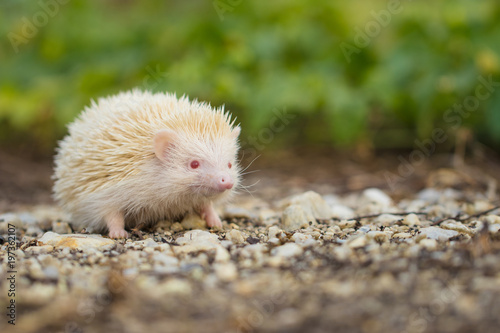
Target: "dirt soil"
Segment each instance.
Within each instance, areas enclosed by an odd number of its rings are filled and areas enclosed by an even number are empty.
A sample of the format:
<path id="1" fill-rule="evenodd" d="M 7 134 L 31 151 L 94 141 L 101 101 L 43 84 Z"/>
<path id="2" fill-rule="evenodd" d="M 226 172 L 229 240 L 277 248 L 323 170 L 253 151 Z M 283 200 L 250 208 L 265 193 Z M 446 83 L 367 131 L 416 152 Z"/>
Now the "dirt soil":
<path id="1" fill-rule="evenodd" d="M 0 332 L 335 332 L 499 332 L 500 322 L 500 213 L 497 185 L 500 180 L 499 158 L 490 151 L 478 149 L 466 158 L 451 154 L 438 154 L 417 163 L 408 163 L 411 152 L 356 155 L 323 150 L 298 149 L 263 155 L 248 168 L 245 183 L 248 187 L 234 204 L 222 209 L 223 230 L 207 230 L 196 221 L 161 222 L 156 229 L 133 233 L 129 240 L 114 240 L 77 233 L 50 199 L 52 159 L 31 159 L 0 151 L 0 236 L 7 240 L 7 223 L 16 224 L 16 303 L 16 326 L 9 325 L 4 314 L 0 323 Z M 8 253 L 7 243 L 0 247 L 0 305 L 4 310 L 8 303 L 7 265 Z M 321 216 L 320 207 L 335 210 L 334 217 Z"/>

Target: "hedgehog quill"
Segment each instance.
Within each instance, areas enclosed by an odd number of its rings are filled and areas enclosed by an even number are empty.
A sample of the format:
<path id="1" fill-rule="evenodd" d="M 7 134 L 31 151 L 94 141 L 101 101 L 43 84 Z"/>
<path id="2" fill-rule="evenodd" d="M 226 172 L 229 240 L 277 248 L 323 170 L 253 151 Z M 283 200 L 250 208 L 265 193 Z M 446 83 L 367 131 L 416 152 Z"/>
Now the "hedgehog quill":
<path id="1" fill-rule="evenodd" d="M 235 126 L 230 114 L 221 108 L 213 109 L 209 104 L 167 93 L 153 93 L 134 90 L 92 102 L 68 128 L 70 132 L 59 144 L 55 158 L 54 187 L 54 198 L 71 217 L 73 227 L 101 233 L 108 231 L 110 238 L 128 238 L 126 230 L 141 225 L 151 225 L 162 219 L 176 220 L 188 214 L 199 214 L 206 222 L 208 227 L 222 227 L 221 221 L 212 204 L 227 202 L 232 196 L 240 182 L 240 169 L 237 162 L 239 126 Z"/>

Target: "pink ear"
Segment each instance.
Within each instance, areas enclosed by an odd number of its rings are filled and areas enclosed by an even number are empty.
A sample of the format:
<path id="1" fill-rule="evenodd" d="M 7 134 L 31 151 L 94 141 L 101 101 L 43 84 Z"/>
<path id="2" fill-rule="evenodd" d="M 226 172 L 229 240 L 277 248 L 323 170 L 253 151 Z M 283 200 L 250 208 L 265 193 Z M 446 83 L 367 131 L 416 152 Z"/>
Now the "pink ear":
<path id="1" fill-rule="evenodd" d="M 161 160 L 165 160 L 166 156 L 165 155 L 166 150 L 170 144 L 171 145 L 177 138 L 177 134 L 173 130 L 167 129 L 163 129 L 156 133 L 153 140 L 154 150 L 156 157 Z"/>
<path id="2" fill-rule="evenodd" d="M 239 134 L 240 136 L 241 128 L 238 126 L 236 127 L 232 130 L 232 133 L 231 133 L 234 139 L 238 138 Z"/>

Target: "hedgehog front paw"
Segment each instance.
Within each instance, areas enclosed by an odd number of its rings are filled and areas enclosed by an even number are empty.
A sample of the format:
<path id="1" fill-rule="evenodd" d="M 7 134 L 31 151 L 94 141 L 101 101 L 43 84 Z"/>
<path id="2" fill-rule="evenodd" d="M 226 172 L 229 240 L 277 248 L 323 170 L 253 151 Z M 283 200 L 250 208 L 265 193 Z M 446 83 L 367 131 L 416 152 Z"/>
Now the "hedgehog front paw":
<path id="1" fill-rule="evenodd" d="M 118 211 L 113 211 L 107 215 L 105 219 L 109 232 L 109 237 L 112 238 L 128 238 L 128 234 L 125 230 L 124 228 L 125 224 L 124 221 L 123 214 Z"/>
<path id="2" fill-rule="evenodd" d="M 222 229 L 222 223 L 220 219 L 212 205 L 213 204 L 208 204 L 208 205 L 202 208 L 201 214 L 202 218 L 206 221 L 207 225 L 209 228 L 213 227 L 217 227 Z"/>
<path id="3" fill-rule="evenodd" d="M 109 232 L 109 237 L 114 239 L 123 238 L 128 238 L 128 233 L 123 229 L 111 229 Z"/>
<path id="4" fill-rule="evenodd" d="M 210 227 L 217 227 L 222 228 L 222 223 L 219 217 L 220 216 L 215 215 L 213 216 L 207 216 L 206 218 L 207 226 Z"/>

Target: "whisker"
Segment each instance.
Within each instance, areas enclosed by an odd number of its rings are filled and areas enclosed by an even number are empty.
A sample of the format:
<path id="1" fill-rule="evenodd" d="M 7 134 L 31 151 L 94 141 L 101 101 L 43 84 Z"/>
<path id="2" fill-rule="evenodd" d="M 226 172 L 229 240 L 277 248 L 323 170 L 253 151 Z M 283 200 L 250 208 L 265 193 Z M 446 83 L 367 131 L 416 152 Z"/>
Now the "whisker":
<path id="1" fill-rule="evenodd" d="M 255 170 L 246 172 L 240 174 L 241 176 L 250 174 L 261 171 L 262 170 Z"/>
<path id="2" fill-rule="evenodd" d="M 259 155 L 255 157 L 242 171 L 241 169 L 241 172 L 245 172 L 253 163 L 256 159 L 260 157 L 262 155 Z"/>
<path id="3" fill-rule="evenodd" d="M 248 185 L 239 184 L 238 188 L 236 189 L 235 190 L 237 193 L 239 188 L 243 189 L 245 191 L 253 197 L 253 192 L 255 192 L 255 190 L 253 191 L 251 191 L 248 189 L 256 185 L 261 181 L 259 180 L 258 179 L 255 183 Z"/>

